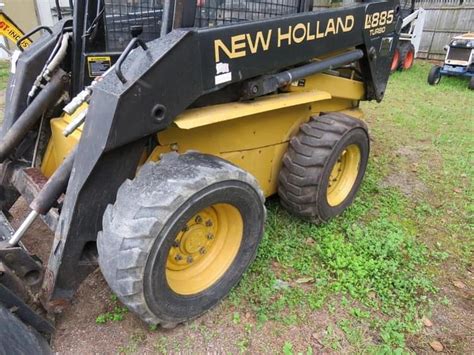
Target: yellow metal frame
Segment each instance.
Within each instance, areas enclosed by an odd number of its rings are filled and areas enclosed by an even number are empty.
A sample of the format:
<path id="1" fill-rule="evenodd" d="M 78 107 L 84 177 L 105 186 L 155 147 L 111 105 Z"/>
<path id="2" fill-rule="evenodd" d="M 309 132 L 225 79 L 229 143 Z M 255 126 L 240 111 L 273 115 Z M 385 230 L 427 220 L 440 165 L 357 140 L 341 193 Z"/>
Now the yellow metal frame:
<path id="1" fill-rule="evenodd" d="M 324 112 L 341 111 L 361 119 L 362 113 L 358 108 L 358 103 L 365 95 L 363 83 L 350 79 L 324 74 L 317 74 L 288 87 L 285 92 L 264 97 L 248 102 L 234 102 L 187 110 L 179 116 L 169 128 L 157 134 L 159 144 L 148 157 L 147 161 L 158 161 L 163 153 L 174 151 L 183 153 L 189 150 L 195 150 L 221 157 L 239 166 L 253 174 L 257 179 L 266 196 L 276 193 L 279 172 L 283 155 L 292 136 L 296 134 L 301 124 L 309 120 L 311 116 Z M 42 172 L 49 177 L 61 162 L 78 142 L 83 128 L 80 128 L 66 139 L 61 132 L 74 117 L 65 115 L 51 121 L 52 135 L 42 165 Z M 74 115 L 78 114 L 87 106 L 82 106 Z"/>

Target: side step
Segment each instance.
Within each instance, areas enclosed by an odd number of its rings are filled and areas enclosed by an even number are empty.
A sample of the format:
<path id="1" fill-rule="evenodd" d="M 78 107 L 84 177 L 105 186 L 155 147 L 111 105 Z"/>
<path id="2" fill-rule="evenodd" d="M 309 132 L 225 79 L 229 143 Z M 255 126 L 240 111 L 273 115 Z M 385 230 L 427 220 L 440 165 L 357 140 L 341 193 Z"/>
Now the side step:
<path id="1" fill-rule="evenodd" d="M 12 180 L 13 185 L 29 204 L 34 200 L 48 180 L 38 168 L 25 168 L 23 169 L 19 169 L 15 171 Z M 54 232 L 57 226 L 59 218 L 59 212 L 57 208 L 51 208 L 47 214 L 40 216 L 47 226 Z"/>

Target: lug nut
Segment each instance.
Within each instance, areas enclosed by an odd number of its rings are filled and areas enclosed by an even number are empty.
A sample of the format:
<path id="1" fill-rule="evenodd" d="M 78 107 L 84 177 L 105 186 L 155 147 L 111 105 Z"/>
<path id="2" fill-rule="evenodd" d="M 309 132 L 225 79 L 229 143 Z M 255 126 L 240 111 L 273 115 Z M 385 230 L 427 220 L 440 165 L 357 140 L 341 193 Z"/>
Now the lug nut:
<path id="1" fill-rule="evenodd" d="M 206 254 L 207 250 L 203 247 L 201 247 L 199 251 L 201 255 L 202 255 Z"/>
<path id="2" fill-rule="evenodd" d="M 199 215 L 197 215 L 195 219 L 195 222 L 199 224 L 200 223 L 202 223 L 202 217 Z"/>
<path id="3" fill-rule="evenodd" d="M 208 233 L 207 235 L 207 239 L 209 240 L 213 240 L 214 239 L 214 235 L 212 233 Z"/>
<path id="4" fill-rule="evenodd" d="M 187 263 L 192 263 L 193 262 L 193 258 L 190 256 L 188 256 L 187 259 Z"/>
<path id="5" fill-rule="evenodd" d="M 213 224 L 211 220 L 206 221 L 206 224 L 204 224 L 208 227 L 211 227 Z"/>
<path id="6" fill-rule="evenodd" d="M 182 260 L 182 256 L 179 254 L 178 253 L 175 257 L 175 260 L 178 261 Z"/>

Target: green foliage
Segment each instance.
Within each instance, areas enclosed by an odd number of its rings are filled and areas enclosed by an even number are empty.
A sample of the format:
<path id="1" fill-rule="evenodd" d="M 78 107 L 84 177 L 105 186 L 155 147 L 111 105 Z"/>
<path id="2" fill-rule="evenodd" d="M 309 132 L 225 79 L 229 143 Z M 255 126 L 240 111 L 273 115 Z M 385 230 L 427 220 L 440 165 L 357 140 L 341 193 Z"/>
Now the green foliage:
<path id="1" fill-rule="evenodd" d="M 234 324 L 239 324 L 241 320 L 240 318 L 240 314 L 238 312 L 234 312 L 232 316 L 232 320 Z"/>
<path id="2" fill-rule="evenodd" d="M 113 322 L 118 322 L 123 320 L 126 313 L 128 313 L 128 309 L 126 307 L 122 307 L 116 295 L 113 294 L 111 297 L 111 303 L 112 301 L 111 308 L 113 308 L 109 311 L 99 315 L 96 319 L 96 323 L 99 324 L 105 324 L 110 321 Z"/>
<path id="3" fill-rule="evenodd" d="M 363 103 L 367 116 L 379 118 L 371 125 L 372 134 L 379 143 L 376 148 L 377 157 L 371 160 L 361 191 L 351 207 L 341 216 L 327 224 L 316 226 L 296 219 L 285 212 L 275 200 L 269 200 L 266 231 L 255 262 L 237 289 L 232 292 L 231 301 L 236 307 L 249 306 L 256 312 L 259 323 L 272 320 L 292 325 L 304 320 L 306 312 L 323 309 L 334 315 L 342 310 L 356 322 L 338 324 L 348 340 L 358 348 L 361 342 L 367 342 L 361 329 L 370 324 L 371 330 L 377 332 L 383 344 L 374 348 L 375 352 L 403 352 L 406 335 L 419 330 L 419 319 L 429 307 L 436 292 L 434 277 L 438 265 L 454 256 L 460 257 L 466 264 L 472 257 L 473 241 L 465 231 L 472 230 L 473 223 L 466 222 L 474 209 L 472 186 L 464 182 L 473 176 L 474 133 L 472 124 L 473 112 L 468 113 L 473 94 L 467 88 L 467 82 L 453 78 L 444 78 L 439 86 L 431 87 L 426 84 L 426 76 L 430 65 L 417 63 L 411 72 L 395 74 L 391 79 L 383 104 Z M 415 194 L 407 196 L 395 187 L 388 187 L 383 183 L 387 174 L 394 171 L 411 172 L 433 192 L 421 199 Z M 431 225 L 441 225 L 447 233 L 433 237 L 440 242 L 433 247 L 428 247 L 420 236 L 427 234 L 426 228 Z M 414 149 L 416 156 L 411 160 L 393 154 L 399 147 L 416 146 L 420 142 L 428 142 L 421 150 Z M 330 348 L 337 349 L 340 344 L 333 329 L 328 329 Z M 461 199 L 446 199 L 446 195 L 452 196 L 453 189 L 459 190 Z M 442 174 L 435 174 L 433 168 L 434 163 L 441 165 Z M 430 198 L 437 198 L 443 203 L 442 207 Z M 301 279 L 314 281 L 298 283 Z M 436 162 L 438 154 L 442 163 Z M 405 95 L 408 89 L 413 95 Z"/>
<path id="4" fill-rule="evenodd" d="M 291 342 L 287 341 L 286 341 L 283 346 L 282 351 L 284 355 L 293 355 L 293 344 Z"/>
<path id="5" fill-rule="evenodd" d="M 412 232 L 413 227 L 409 221 L 409 214 L 403 212 L 408 209 L 406 198 L 392 188 L 375 193 L 379 176 L 371 167 L 360 196 L 343 217 L 323 226 L 316 226 L 296 220 L 274 203 L 269 204 L 269 215 L 266 234 L 255 263 L 239 288 L 237 297 L 248 299 L 262 320 L 273 319 L 288 324 L 298 321 L 297 314 L 302 305 L 316 310 L 326 305 L 330 313 L 336 312 L 340 305 L 326 304 L 327 295 L 342 293 L 353 299 L 357 300 L 370 309 L 377 310 L 400 321 L 406 331 L 414 326 L 406 321 L 408 313 L 415 320 L 418 307 L 425 303 L 427 296 L 436 290 L 423 268 L 429 263 L 430 254 L 426 246 L 418 242 Z M 372 312 L 353 307 L 351 312 L 355 318 L 367 319 Z M 316 282 L 304 288 L 293 281 L 304 276 L 311 276 Z M 276 287 L 278 279 L 283 279 L 292 286 L 287 288 Z M 381 339 L 398 346 L 392 336 Z M 309 237 L 314 243 L 305 243 Z M 278 262 L 278 268 L 272 267 Z"/>
<path id="6" fill-rule="evenodd" d="M 10 62 L 8 61 L 0 61 L 0 90 L 1 90 L 5 89 L 8 81 L 8 78 L 10 74 Z"/>

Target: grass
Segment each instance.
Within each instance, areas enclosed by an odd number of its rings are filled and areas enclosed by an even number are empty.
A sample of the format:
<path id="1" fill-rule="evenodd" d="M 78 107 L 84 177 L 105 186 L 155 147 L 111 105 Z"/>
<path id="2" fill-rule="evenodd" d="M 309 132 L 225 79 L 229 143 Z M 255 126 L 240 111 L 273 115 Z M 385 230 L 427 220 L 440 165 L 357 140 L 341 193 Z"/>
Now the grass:
<path id="1" fill-rule="evenodd" d="M 448 260 L 468 264 L 472 258 L 473 243 L 472 232 L 473 193 L 471 181 L 473 175 L 473 105 L 474 93 L 467 89 L 467 82 L 456 78 L 444 78 L 438 87 L 430 87 L 425 83 L 429 64 L 419 63 L 410 72 L 393 74 L 383 104 L 364 103 L 363 107 L 371 121 L 372 135 L 375 140 L 372 157 L 363 186 L 353 205 L 340 217 L 323 226 L 315 226 L 293 218 L 274 200 L 268 203 L 268 219 L 265 235 L 256 260 L 238 288 L 231 294 L 231 301 L 236 308 L 252 308 L 260 322 L 272 320 L 289 324 L 303 324 L 310 313 L 322 308 L 347 318 L 337 324 L 353 346 L 376 351 L 406 351 L 406 335 L 418 332 L 421 326 L 420 320 L 438 301 L 436 294 L 440 265 Z M 404 194 L 395 186 L 385 186 L 384 181 L 388 175 L 398 171 L 409 171 L 426 191 Z M 412 160 L 397 156 L 394 152 L 406 146 L 413 147 L 416 156 Z M 436 234 L 426 237 L 427 233 L 433 233 L 430 226 L 437 226 Z M 336 348 L 337 344 L 334 333 L 329 341 Z M 370 337 L 364 337 L 369 328 Z M 310 282 L 299 283 L 298 279 Z"/>
<path id="2" fill-rule="evenodd" d="M 0 90 L 2 90 L 6 88 L 8 80 L 8 78 L 10 74 L 10 63 L 7 61 L 0 61 Z"/>

